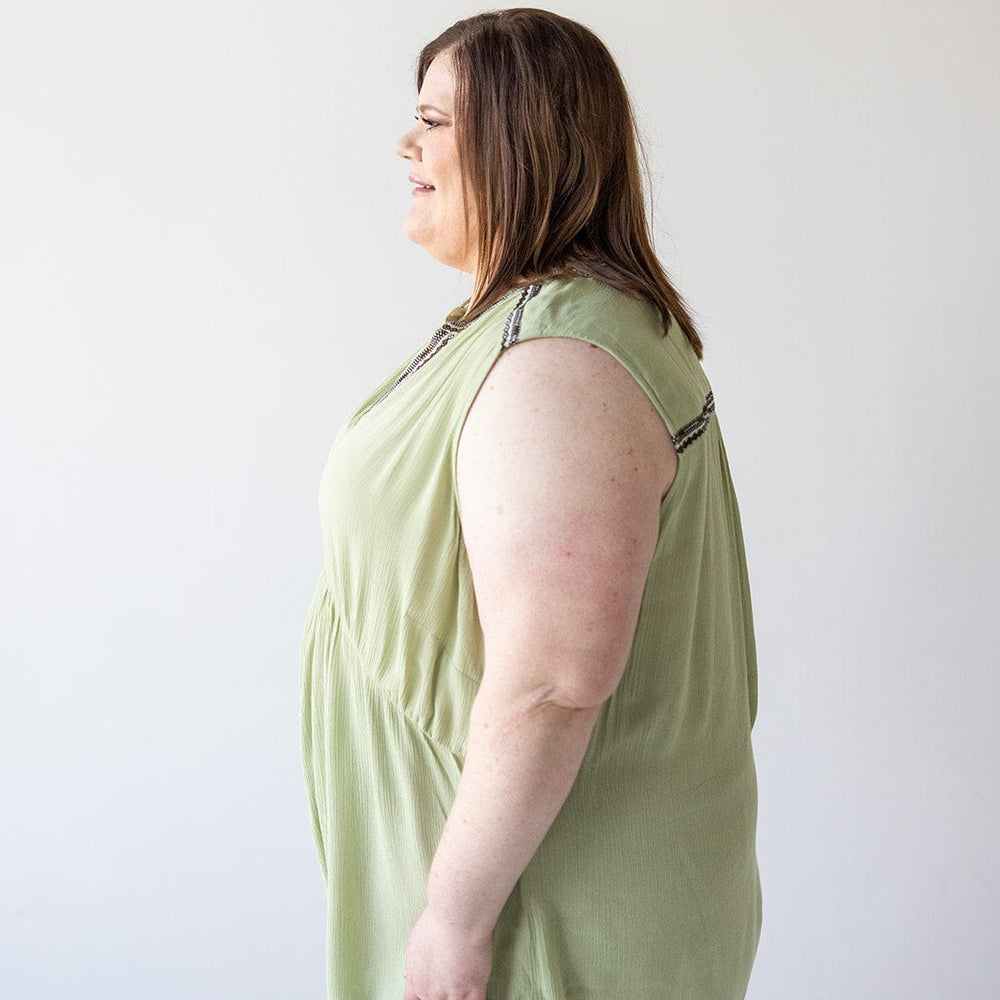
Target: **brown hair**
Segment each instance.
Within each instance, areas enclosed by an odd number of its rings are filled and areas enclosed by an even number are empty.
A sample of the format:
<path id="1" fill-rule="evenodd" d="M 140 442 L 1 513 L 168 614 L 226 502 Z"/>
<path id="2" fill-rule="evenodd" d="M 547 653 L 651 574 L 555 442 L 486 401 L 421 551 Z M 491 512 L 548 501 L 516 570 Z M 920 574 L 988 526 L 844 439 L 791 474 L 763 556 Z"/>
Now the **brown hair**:
<path id="1" fill-rule="evenodd" d="M 665 334 L 672 316 L 700 359 L 703 345 L 686 307 L 655 254 L 650 240 L 634 113 L 621 75 L 604 43 L 585 26 L 548 11 L 520 7 L 484 13 L 457 22 L 421 50 L 417 67 L 418 90 L 434 57 L 448 51 L 456 71 L 456 135 L 468 206 L 470 191 L 479 224 L 478 266 L 466 318 L 473 319 L 516 285 L 548 277 L 583 274 L 653 302 L 660 310 Z"/>

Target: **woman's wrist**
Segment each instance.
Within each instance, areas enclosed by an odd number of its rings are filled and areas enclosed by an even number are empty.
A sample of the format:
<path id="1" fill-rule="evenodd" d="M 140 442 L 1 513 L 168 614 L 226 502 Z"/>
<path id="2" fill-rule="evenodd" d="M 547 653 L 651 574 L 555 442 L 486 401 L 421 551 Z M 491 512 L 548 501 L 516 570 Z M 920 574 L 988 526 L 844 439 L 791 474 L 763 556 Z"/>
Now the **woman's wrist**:
<path id="1" fill-rule="evenodd" d="M 488 902 L 486 897 L 477 893 L 458 891 L 444 880 L 437 879 L 432 871 L 428 881 L 428 898 L 425 912 L 428 918 L 448 933 L 467 942 L 479 943 L 490 941 L 504 903 L 498 907 L 495 902 Z"/>

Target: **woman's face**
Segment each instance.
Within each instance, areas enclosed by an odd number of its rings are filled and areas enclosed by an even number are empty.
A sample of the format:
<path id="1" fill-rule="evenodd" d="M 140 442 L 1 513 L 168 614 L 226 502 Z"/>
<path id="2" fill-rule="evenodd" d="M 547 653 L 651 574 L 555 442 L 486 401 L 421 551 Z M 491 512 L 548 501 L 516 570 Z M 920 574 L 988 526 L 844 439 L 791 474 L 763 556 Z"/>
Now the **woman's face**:
<path id="1" fill-rule="evenodd" d="M 424 248 L 438 261 L 471 273 L 476 269 L 477 233 L 474 220 L 466 218 L 463 189 L 455 131 L 455 79 L 452 59 L 446 51 L 434 58 L 427 70 L 418 98 L 417 118 L 412 127 L 400 138 L 395 147 L 396 154 L 410 162 L 410 180 L 413 184 L 413 203 L 404 220 L 404 230 L 408 238 Z"/>

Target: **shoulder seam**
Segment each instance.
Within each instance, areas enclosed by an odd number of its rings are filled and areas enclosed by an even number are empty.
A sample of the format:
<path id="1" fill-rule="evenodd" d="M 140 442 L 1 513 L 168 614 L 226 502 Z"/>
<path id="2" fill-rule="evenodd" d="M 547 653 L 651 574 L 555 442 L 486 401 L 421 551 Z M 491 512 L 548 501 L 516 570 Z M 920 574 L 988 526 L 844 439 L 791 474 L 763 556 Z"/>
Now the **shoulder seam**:
<path id="1" fill-rule="evenodd" d="M 501 350 L 508 348 L 518 341 L 521 323 L 525 304 L 541 290 L 541 283 L 534 283 L 524 288 L 515 305 L 506 320 L 501 341 Z"/>

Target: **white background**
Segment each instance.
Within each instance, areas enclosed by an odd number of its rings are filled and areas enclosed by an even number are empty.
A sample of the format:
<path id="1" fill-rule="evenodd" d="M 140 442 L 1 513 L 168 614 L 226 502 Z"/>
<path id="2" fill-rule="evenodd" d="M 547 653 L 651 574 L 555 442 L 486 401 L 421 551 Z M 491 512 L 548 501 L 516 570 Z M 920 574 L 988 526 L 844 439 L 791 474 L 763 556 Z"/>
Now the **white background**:
<path id="1" fill-rule="evenodd" d="M 325 453 L 345 412 L 465 296 L 465 282 L 403 239 L 407 166 L 392 156 L 393 139 L 411 123 L 413 59 L 421 45 L 472 8 L 448 2 L 348 4 L 279 0 L 38 0 L 5 5 L 0 20 L 1 639 L 0 994 L 13 1000 L 316 1000 L 323 995 L 324 899 L 309 829 L 298 753 L 298 641 L 321 557 L 314 498 Z M 756 610 L 761 683 L 758 748 L 765 924 L 750 1000 L 930 1000 L 994 997 L 1000 987 L 997 867 L 998 821 L 998 300 L 1000 136 L 1000 7 L 992 0 L 844 0 L 651 4 L 625 0 L 558 6 L 599 30 L 621 62 L 639 108 L 652 165 L 661 254 L 698 315 L 743 514 Z"/>

